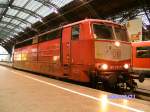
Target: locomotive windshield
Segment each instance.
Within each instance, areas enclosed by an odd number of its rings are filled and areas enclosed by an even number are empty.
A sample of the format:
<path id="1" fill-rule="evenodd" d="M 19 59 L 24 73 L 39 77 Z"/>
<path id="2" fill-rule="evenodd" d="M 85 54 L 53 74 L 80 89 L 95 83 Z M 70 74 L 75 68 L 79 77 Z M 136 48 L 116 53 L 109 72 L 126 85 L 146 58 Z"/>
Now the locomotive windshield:
<path id="1" fill-rule="evenodd" d="M 128 41 L 128 37 L 126 31 L 123 29 L 119 28 L 115 28 L 115 32 L 116 36 L 117 39 L 123 41 Z"/>
<path id="2" fill-rule="evenodd" d="M 113 31 L 111 26 L 107 26 L 102 24 L 93 24 L 94 36 L 95 39 L 105 39 L 112 40 L 113 38 Z"/>
<path id="3" fill-rule="evenodd" d="M 100 39 L 113 40 L 115 39 L 123 41 L 128 41 L 128 37 L 125 29 L 123 29 L 119 27 L 115 27 L 109 26 L 102 24 L 93 24 L 93 26 L 94 38 L 98 40 Z M 114 28 L 114 33 L 113 31 Z"/>

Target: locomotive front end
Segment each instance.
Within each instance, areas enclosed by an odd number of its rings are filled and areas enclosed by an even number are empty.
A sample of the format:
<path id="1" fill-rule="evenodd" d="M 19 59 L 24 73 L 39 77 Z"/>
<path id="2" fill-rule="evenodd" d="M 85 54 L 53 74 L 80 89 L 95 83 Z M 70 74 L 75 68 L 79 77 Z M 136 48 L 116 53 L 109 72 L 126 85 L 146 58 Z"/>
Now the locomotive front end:
<path id="1" fill-rule="evenodd" d="M 95 65 L 97 69 L 98 70 L 103 72 L 107 71 L 105 72 L 118 71 L 129 71 L 131 67 L 131 45 L 130 43 L 126 43 L 117 41 L 95 41 Z"/>
<path id="2" fill-rule="evenodd" d="M 119 25 L 114 24 L 100 23 L 93 23 L 92 27 L 93 31 L 94 45 L 94 50 L 95 68 L 95 73 L 97 78 L 97 82 L 101 82 L 107 85 L 108 86 L 124 85 L 124 84 L 130 88 L 130 89 L 133 88 L 133 84 L 134 82 L 130 74 L 131 72 L 131 43 L 128 42 L 128 36 L 125 28 Z"/>
<path id="3" fill-rule="evenodd" d="M 128 78 L 131 71 L 131 47 L 130 43 L 126 43 L 117 41 L 95 41 L 95 67 L 98 74 L 101 79 L 102 80 L 109 83 L 111 85 L 117 83 L 118 81 L 122 81 Z"/>

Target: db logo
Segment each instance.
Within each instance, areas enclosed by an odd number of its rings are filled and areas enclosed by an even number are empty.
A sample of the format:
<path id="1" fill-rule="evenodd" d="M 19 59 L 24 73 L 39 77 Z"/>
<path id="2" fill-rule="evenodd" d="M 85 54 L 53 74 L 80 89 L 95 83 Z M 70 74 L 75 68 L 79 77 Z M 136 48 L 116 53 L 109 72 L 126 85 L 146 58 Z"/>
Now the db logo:
<path id="1" fill-rule="evenodd" d="M 122 58 L 121 57 L 121 50 L 119 49 L 113 49 L 112 52 L 113 58 L 118 59 Z"/>

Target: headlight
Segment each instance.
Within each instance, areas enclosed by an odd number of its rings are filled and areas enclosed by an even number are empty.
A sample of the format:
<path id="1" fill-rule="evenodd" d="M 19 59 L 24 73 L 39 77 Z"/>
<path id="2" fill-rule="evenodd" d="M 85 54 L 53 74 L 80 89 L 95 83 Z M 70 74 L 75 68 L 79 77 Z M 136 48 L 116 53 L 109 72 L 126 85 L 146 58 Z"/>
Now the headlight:
<path id="1" fill-rule="evenodd" d="M 115 41 L 114 45 L 115 43 L 115 46 L 119 47 L 120 46 L 120 42 L 119 41 Z"/>
<path id="2" fill-rule="evenodd" d="M 129 64 L 124 64 L 123 68 L 124 66 L 124 69 L 129 69 Z"/>
<path id="3" fill-rule="evenodd" d="M 102 64 L 101 67 L 101 69 L 106 70 L 108 69 L 108 65 L 106 64 Z"/>

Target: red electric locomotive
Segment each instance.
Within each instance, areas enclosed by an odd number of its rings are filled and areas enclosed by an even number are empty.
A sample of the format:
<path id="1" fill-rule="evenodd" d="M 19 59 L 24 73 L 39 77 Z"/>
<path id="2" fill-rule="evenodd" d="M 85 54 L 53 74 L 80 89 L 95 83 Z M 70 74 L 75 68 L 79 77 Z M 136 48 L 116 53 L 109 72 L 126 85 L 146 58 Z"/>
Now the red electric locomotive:
<path id="1" fill-rule="evenodd" d="M 134 88 L 134 84 L 132 79 L 129 74 L 131 61 L 131 45 L 128 41 L 128 36 L 125 28 L 122 26 L 112 22 L 104 20 L 92 19 L 86 19 L 81 21 L 66 25 L 39 35 L 30 39 L 24 41 L 20 43 L 16 44 L 15 48 L 13 66 L 16 68 L 47 74 L 58 77 L 65 78 L 77 81 L 84 82 L 91 82 L 94 86 L 100 82 L 107 85 L 115 86 L 121 84 L 125 84 L 130 88 Z"/>
<path id="2" fill-rule="evenodd" d="M 132 58 L 133 68 L 134 72 L 144 76 L 145 75 L 150 76 L 150 41 L 141 41 L 143 42 L 138 42 L 132 43 L 133 49 L 133 54 Z"/>

